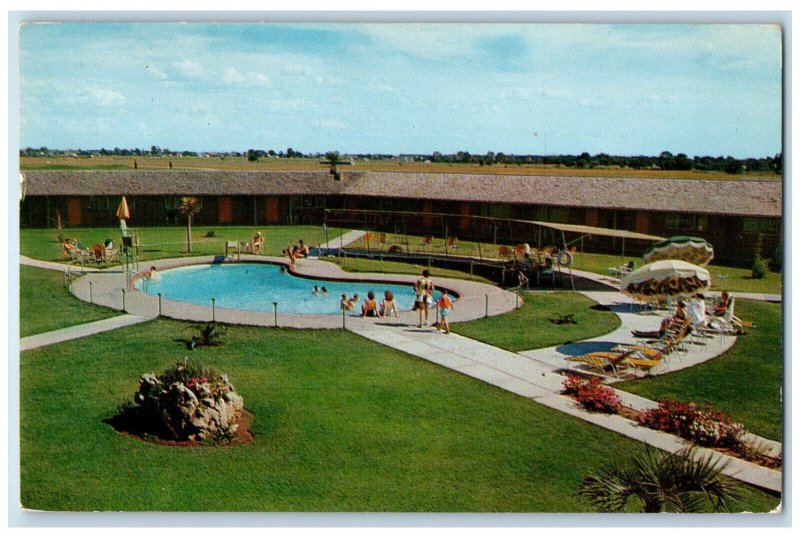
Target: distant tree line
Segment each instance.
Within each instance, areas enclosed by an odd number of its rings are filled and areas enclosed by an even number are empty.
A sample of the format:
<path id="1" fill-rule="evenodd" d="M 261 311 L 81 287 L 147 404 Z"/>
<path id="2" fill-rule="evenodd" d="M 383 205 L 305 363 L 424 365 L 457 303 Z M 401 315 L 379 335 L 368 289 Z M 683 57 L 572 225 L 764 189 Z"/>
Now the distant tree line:
<path id="1" fill-rule="evenodd" d="M 521 155 L 490 151 L 485 154 L 472 154 L 466 151 L 446 154 L 437 151 L 430 154 L 400 154 L 368 153 L 348 154 L 347 157 L 357 160 L 387 160 L 398 159 L 402 161 L 419 162 L 476 164 L 482 166 L 505 165 L 546 165 L 570 168 L 605 168 L 614 167 L 634 169 L 687 170 L 713 171 L 734 174 L 772 172 L 778 174 L 782 173 L 782 153 L 769 157 L 739 159 L 729 156 L 688 156 L 683 153 L 673 154 L 667 150 L 656 156 L 623 156 L 600 153 L 594 155 L 584 152 L 578 155 L 569 154 L 555 155 Z M 276 150 L 249 149 L 243 152 L 213 152 L 173 151 L 153 145 L 150 149 L 123 149 L 119 148 L 92 150 L 56 150 L 45 147 L 35 148 L 28 147 L 19 151 L 20 155 L 30 157 L 66 155 L 80 157 L 87 157 L 93 155 L 136 156 L 235 157 L 245 157 L 250 161 L 258 161 L 265 158 L 320 158 L 330 153 L 303 153 L 290 147 L 285 150 Z"/>
<path id="2" fill-rule="evenodd" d="M 738 159 L 728 156 L 697 156 L 689 157 L 683 153 L 674 155 L 666 150 L 657 156 L 618 156 L 601 153 L 594 155 L 584 152 L 579 155 L 519 155 L 489 152 L 485 154 L 471 154 L 465 151 L 460 151 L 454 154 L 444 154 L 436 152 L 425 158 L 434 163 L 469 163 L 487 166 L 499 164 L 512 165 L 533 164 L 559 166 L 570 168 L 601 168 L 613 167 L 637 169 L 686 170 L 718 171 L 733 174 L 739 174 L 749 172 L 772 172 L 780 174 L 782 170 L 782 154 L 778 154 L 773 157 Z"/>

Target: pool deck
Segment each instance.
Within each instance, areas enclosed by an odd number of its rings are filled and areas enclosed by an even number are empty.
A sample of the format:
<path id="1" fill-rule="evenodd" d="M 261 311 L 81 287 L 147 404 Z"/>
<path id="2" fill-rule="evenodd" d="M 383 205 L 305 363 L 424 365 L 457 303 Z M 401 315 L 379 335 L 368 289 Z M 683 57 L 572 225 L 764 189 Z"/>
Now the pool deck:
<path id="1" fill-rule="evenodd" d="M 69 290 L 81 300 L 119 310 L 145 318 L 153 318 L 159 315 L 176 319 L 194 321 L 215 321 L 223 323 L 286 328 L 342 328 L 370 322 L 353 313 L 326 315 L 282 313 L 280 303 L 265 311 L 252 311 L 212 307 L 211 297 L 208 306 L 195 305 L 171 300 L 162 296 L 159 312 L 159 297 L 148 295 L 134 288 L 128 289 L 124 271 L 117 267 L 105 271 L 93 272 L 75 280 Z M 437 288 L 445 288 L 458 295 L 457 305 L 450 318 L 453 322 L 466 321 L 508 312 L 520 305 L 522 300 L 516 293 L 483 283 L 450 278 L 437 278 L 433 270 L 432 280 Z M 297 259 L 293 273 L 299 276 L 329 280 L 385 282 L 412 286 L 419 276 L 376 273 L 348 273 L 333 263 L 318 259 Z M 213 256 L 167 259 L 147 263 L 160 271 L 178 267 L 216 263 L 268 263 L 288 266 L 287 258 L 243 254 L 232 261 Z M 409 324 L 418 319 L 418 313 L 406 311 L 400 313 L 397 323 Z M 429 315 L 432 322 L 436 316 L 433 309 Z"/>

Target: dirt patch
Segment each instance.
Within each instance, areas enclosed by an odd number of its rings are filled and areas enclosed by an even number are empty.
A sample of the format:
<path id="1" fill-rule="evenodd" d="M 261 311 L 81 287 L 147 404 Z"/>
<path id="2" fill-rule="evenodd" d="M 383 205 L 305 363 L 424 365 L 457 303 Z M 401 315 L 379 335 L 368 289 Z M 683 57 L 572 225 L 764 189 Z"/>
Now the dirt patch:
<path id="1" fill-rule="evenodd" d="M 166 446 L 182 447 L 215 446 L 236 446 L 248 444 L 254 441 L 254 436 L 251 430 L 251 426 L 255 418 L 254 414 L 244 408 L 239 419 L 234 423 L 238 425 L 236 435 L 231 439 L 218 442 L 193 440 L 195 441 L 177 441 L 168 439 L 162 434 L 149 431 L 146 425 L 131 411 L 121 413 L 103 421 L 111 426 L 119 433 L 143 442 Z"/>

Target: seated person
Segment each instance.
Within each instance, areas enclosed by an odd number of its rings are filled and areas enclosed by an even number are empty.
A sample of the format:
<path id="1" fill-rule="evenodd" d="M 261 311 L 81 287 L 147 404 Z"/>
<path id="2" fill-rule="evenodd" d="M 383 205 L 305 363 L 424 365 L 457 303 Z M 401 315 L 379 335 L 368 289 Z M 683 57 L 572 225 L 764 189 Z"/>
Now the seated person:
<path id="1" fill-rule="evenodd" d="M 521 270 L 524 271 L 532 271 L 533 267 L 533 263 L 529 252 L 526 252 L 523 257 L 523 259 L 521 265 Z"/>
<path id="2" fill-rule="evenodd" d="M 96 244 L 92 246 L 92 251 L 97 262 L 101 262 L 105 260 L 106 256 L 106 249 L 104 245 L 100 244 Z"/>
<path id="3" fill-rule="evenodd" d="M 63 247 L 64 253 L 70 256 L 80 255 L 80 249 L 73 242 L 68 239 L 64 239 Z"/>
<path id="4" fill-rule="evenodd" d="M 731 298 L 727 291 L 722 291 L 720 302 L 716 304 L 713 308 L 712 314 L 717 317 L 721 317 L 726 314 L 730 305 L 730 300 Z"/>
<path id="5" fill-rule="evenodd" d="M 305 257 L 309 255 L 310 250 L 308 246 L 304 243 L 303 239 L 299 239 L 299 244 L 292 247 L 295 257 Z"/>
<path id="6" fill-rule="evenodd" d="M 684 323 L 688 322 L 688 316 L 686 310 L 686 303 L 682 300 L 678 300 L 677 305 L 675 312 L 672 317 L 672 320 L 677 323 Z"/>
<path id="7" fill-rule="evenodd" d="M 343 310 L 350 311 L 354 309 L 358 301 L 359 295 L 355 293 L 352 298 L 347 298 L 346 294 L 342 294 L 341 306 Z"/>
<path id="8" fill-rule="evenodd" d="M 155 282 L 159 281 L 160 277 L 160 276 L 155 266 L 151 266 L 147 278 L 151 281 Z"/>
<path id="9" fill-rule="evenodd" d="M 258 254 L 262 250 L 264 243 L 264 237 L 260 231 L 255 234 L 255 235 L 251 241 L 246 245 L 246 251 L 254 254 Z"/>
<path id="10" fill-rule="evenodd" d="M 396 301 L 394 297 L 392 292 L 387 290 L 384 295 L 384 298 L 381 303 L 380 308 L 380 317 L 388 317 L 392 311 L 395 317 L 399 317 L 396 306 Z"/>
<path id="11" fill-rule="evenodd" d="M 699 327 L 705 326 L 706 322 L 706 310 L 704 298 L 703 294 L 696 294 L 689 303 L 687 310 L 687 316 L 689 320 L 694 326 Z"/>
<path id="12" fill-rule="evenodd" d="M 378 313 L 378 309 L 377 302 L 375 299 L 375 294 L 373 291 L 369 291 L 367 297 L 364 301 L 361 312 L 362 317 L 379 317 Z"/>
<path id="13" fill-rule="evenodd" d="M 325 286 L 322 286 L 320 289 L 322 296 L 327 296 L 328 292 L 328 291 Z"/>

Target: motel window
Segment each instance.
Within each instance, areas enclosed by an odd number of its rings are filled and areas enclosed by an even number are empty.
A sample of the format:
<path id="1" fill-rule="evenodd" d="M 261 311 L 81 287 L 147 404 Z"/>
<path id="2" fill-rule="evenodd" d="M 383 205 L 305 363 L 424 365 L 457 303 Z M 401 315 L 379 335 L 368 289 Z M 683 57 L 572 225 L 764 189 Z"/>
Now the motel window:
<path id="1" fill-rule="evenodd" d="M 482 203 L 481 206 L 481 216 L 497 218 L 511 218 L 511 206 L 504 204 L 500 204 Z"/>
<path id="2" fill-rule="evenodd" d="M 743 218 L 743 232 L 753 234 L 757 233 L 770 234 L 778 234 L 780 230 L 779 220 L 775 219 Z"/>
<path id="3" fill-rule="evenodd" d="M 569 219 L 569 209 L 565 207 L 539 206 L 536 212 L 536 220 L 547 222 L 562 223 L 567 223 Z"/>
<path id="4" fill-rule="evenodd" d="M 117 209 L 120 199 L 109 196 L 96 196 L 91 198 L 91 207 L 96 210 L 101 211 L 114 211 Z"/>
<path id="5" fill-rule="evenodd" d="M 673 230 L 689 232 L 703 232 L 707 230 L 707 215 L 680 214 L 674 213 L 666 215 L 666 228 L 669 230 Z"/>
<path id="6" fill-rule="evenodd" d="M 325 208 L 326 206 L 324 196 L 301 195 L 299 196 L 291 196 L 290 199 L 291 207 L 296 209 L 301 208 Z"/>

